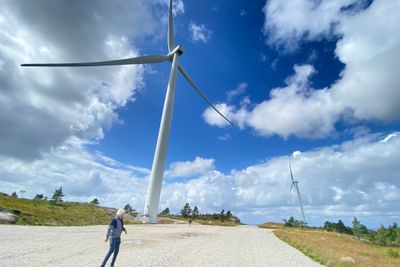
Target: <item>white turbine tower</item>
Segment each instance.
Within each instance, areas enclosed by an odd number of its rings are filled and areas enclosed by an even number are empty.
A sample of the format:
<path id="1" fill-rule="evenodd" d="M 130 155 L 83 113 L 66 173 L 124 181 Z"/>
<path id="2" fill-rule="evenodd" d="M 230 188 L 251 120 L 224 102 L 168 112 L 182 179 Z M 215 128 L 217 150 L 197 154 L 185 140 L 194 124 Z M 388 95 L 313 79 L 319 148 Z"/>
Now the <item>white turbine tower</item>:
<path id="1" fill-rule="evenodd" d="M 212 105 L 208 99 L 196 85 L 189 75 L 179 63 L 179 57 L 183 54 L 184 50 L 181 45 L 175 46 L 173 26 L 172 0 L 170 0 L 169 9 L 168 32 L 168 54 L 164 55 L 152 55 L 109 61 L 70 63 L 46 63 L 24 64 L 20 66 L 33 67 L 79 67 L 98 66 L 121 65 L 144 64 L 158 63 L 166 61 L 173 61 L 165 98 L 160 126 L 158 136 L 149 183 L 144 211 L 144 215 L 149 218 L 150 223 L 156 223 L 159 202 L 163 177 L 165 159 L 169 137 L 170 127 L 172 116 L 176 81 L 177 71 L 178 69 L 186 79 L 193 87 L 196 91 L 207 103 L 213 109 L 228 122 L 232 125 L 234 124 Z"/>
<path id="2" fill-rule="evenodd" d="M 300 192 L 299 187 L 298 185 L 299 181 L 295 181 L 294 178 L 291 163 L 291 157 L 289 157 L 289 167 L 292 184 L 291 183 L 290 191 L 291 193 L 292 188 L 295 187 L 298 196 L 301 213 L 303 221 L 303 222 L 307 222 L 306 221 L 304 213 L 303 205 Z"/>

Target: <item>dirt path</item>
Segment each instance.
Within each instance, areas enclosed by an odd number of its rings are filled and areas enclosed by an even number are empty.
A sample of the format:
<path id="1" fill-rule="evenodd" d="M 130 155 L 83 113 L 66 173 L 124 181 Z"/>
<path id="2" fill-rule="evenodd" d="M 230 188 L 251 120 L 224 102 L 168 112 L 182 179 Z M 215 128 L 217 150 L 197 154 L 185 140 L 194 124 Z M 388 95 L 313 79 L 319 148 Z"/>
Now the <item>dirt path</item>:
<path id="1" fill-rule="evenodd" d="M 127 225 L 128 235 L 123 234 L 121 247 L 116 266 L 241 266 L 320 266 L 295 249 L 275 237 L 270 230 L 256 228 L 251 226 L 225 227 L 193 225 L 190 227 L 186 225 Z M 103 242 L 107 226 L 74 227 L 41 227 L 0 225 L 0 265 L 5 267 L 12 266 L 99 266 L 109 247 Z"/>

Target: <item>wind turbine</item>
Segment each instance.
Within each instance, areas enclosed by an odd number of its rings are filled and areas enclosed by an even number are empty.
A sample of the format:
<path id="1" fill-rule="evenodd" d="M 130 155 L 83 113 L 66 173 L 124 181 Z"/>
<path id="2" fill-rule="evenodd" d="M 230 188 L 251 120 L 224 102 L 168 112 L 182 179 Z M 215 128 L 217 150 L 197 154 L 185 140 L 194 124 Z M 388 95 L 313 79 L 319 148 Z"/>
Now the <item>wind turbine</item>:
<path id="1" fill-rule="evenodd" d="M 289 167 L 291 178 L 292 183 L 290 189 L 290 193 L 293 187 L 295 187 L 299 200 L 300 207 L 302 216 L 303 222 L 306 222 L 304 212 L 301 196 L 298 184 L 299 182 L 300 181 L 295 181 L 294 178 L 291 165 L 291 157 L 289 157 Z"/>
<path id="2" fill-rule="evenodd" d="M 217 109 L 209 100 L 204 93 L 200 90 L 186 71 L 179 63 L 180 56 L 184 53 L 184 48 L 180 45 L 175 46 L 173 25 L 172 0 L 170 0 L 169 7 L 168 34 L 167 38 L 168 48 L 168 54 L 164 55 L 150 55 L 132 58 L 107 61 L 71 63 L 46 63 L 24 64 L 20 66 L 29 67 L 80 67 L 99 66 L 122 65 L 147 64 L 158 63 L 168 61 L 172 62 L 172 66 L 166 93 L 155 152 L 149 182 L 144 211 L 144 216 L 148 217 L 150 223 L 156 223 L 159 202 L 163 177 L 165 159 L 166 155 L 173 109 L 177 71 L 178 69 L 184 77 L 193 87 L 196 91 L 207 103 L 213 109 L 225 120 L 232 125 L 235 125 Z"/>

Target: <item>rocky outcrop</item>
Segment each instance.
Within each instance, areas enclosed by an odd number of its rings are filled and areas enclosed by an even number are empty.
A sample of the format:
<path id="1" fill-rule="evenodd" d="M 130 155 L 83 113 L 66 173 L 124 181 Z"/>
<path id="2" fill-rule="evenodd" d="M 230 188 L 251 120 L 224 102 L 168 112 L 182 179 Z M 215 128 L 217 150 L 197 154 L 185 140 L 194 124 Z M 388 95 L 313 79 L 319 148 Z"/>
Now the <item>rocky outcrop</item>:
<path id="1" fill-rule="evenodd" d="M 6 211 L 0 211 L 0 224 L 14 224 L 18 221 L 19 217 L 16 215 Z"/>

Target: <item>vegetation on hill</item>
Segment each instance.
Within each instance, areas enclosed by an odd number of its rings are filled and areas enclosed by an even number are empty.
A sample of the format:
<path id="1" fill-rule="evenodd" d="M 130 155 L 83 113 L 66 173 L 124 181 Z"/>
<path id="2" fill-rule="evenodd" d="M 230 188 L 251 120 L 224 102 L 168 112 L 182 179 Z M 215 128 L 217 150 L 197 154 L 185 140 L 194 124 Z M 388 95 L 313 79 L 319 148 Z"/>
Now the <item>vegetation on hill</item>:
<path id="1" fill-rule="evenodd" d="M 226 213 L 224 208 L 220 211 L 222 212 L 210 214 L 206 213 L 207 214 L 201 214 L 197 206 L 192 209 L 189 203 L 186 203 L 179 214 L 171 214 L 168 207 L 158 215 L 162 218 L 167 218 L 184 221 L 192 222 L 205 225 L 209 225 L 232 226 L 236 226 L 241 224 L 239 218 L 233 215 L 229 209 Z"/>
<path id="2" fill-rule="evenodd" d="M 16 196 L 9 196 L 4 193 L 0 194 L 0 211 L 12 213 L 19 216 L 19 218 L 16 224 L 21 225 L 33 225 L 56 226 L 79 226 L 108 224 L 110 220 L 116 213 L 116 209 L 100 207 L 94 203 L 65 202 L 61 199 L 64 195 L 62 192 L 62 188 L 55 190 L 55 195 L 49 200 L 42 195 L 38 194 L 32 200 L 28 199 L 17 198 Z M 128 220 L 126 223 L 130 223 Z"/>
<path id="3" fill-rule="evenodd" d="M 274 233 L 277 237 L 298 249 L 314 260 L 326 266 L 375 266 L 379 267 L 390 266 L 400 266 L 400 249 L 395 247 L 386 247 L 369 244 L 349 235 L 313 229 L 286 228 L 274 230 Z"/>
<path id="4" fill-rule="evenodd" d="M 11 196 L 0 192 L 0 211 L 13 213 L 19 217 L 16 224 L 21 225 L 67 226 L 80 226 L 91 225 L 108 224 L 110 220 L 116 213 L 116 209 L 110 208 L 100 207 L 98 199 L 94 198 L 90 203 L 70 202 L 63 201 L 64 194 L 61 187 L 54 191 L 53 196 L 49 199 L 42 194 L 36 194 L 32 200 L 19 198 L 16 193 Z M 208 214 L 201 214 L 196 206 L 192 209 L 187 202 L 180 214 L 171 214 L 168 207 L 159 215 L 160 218 L 159 223 L 164 223 L 191 222 L 207 225 L 236 226 L 240 224 L 240 220 L 229 211 L 225 212 L 224 208 L 220 213 Z M 136 210 L 128 203 L 124 208 L 130 216 L 125 217 L 125 223 L 141 223 L 135 218 L 137 214 Z"/>
<path id="5" fill-rule="evenodd" d="M 285 224 L 269 223 L 259 225 L 259 227 L 277 229 L 273 231 L 277 237 L 298 249 L 311 258 L 327 266 L 400 266 L 400 229 L 396 223 L 388 227 L 381 226 L 377 231 L 369 230 L 355 217 L 352 223 L 352 227 L 347 227 L 340 219 L 337 223 L 331 222 L 325 222 L 323 227 L 308 227 L 301 221 L 296 220 L 292 217 L 288 220 L 284 220 Z"/>

